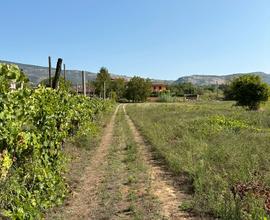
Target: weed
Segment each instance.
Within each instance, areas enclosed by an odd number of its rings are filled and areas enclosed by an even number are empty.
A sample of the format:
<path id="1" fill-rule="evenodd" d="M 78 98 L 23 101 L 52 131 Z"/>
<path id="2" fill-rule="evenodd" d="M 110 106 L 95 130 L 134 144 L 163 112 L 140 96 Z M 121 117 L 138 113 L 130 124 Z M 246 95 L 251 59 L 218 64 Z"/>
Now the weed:
<path id="1" fill-rule="evenodd" d="M 231 189 L 238 183 L 247 183 L 255 181 L 260 181 L 265 186 L 269 187 L 270 183 L 270 174 L 269 170 L 270 164 L 270 149 L 269 142 L 270 134 L 269 130 L 270 126 L 270 114 L 269 109 L 270 105 L 268 104 L 263 112 L 254 112 L 246 111 L 240 108 L 232 107 L 232 102 L 201 102 L 196 103 L 154 104 L 139 104 L 129 105 L 127 108 L 128 113 L 158 156 L 164 160 L 168 168 L 176 174 L 185 173 L 192 182 L 194 192 L 193 196 L 192 209 L 197 212 L 203 212 L 210 213 L 223 219 L 254 219 L 255 215 L 266 216 L 268 211 L 265 196 L 251 195 L 252 200 L 247 196 L 240 200 L 235 197 Z"/>

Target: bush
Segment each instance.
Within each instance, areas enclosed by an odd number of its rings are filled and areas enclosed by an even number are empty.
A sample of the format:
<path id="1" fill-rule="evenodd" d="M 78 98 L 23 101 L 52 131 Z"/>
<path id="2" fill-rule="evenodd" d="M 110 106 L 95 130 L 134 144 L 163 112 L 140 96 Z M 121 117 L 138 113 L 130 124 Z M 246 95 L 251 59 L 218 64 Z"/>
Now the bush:
<path id="1" fill-rule="evenodd" d="M 229 86 L 229 89 L 225 92 L 227 92 L 226 95 L 236 101 L 236 105 L 241 106 L 250 110 L 257 110 L 261 107 L 260 106 L 262 103 L 267 101 L 269 96 L 269 88 L 267 84 L 262 82 L 261 78 L 259 76 L 253 75 L 244 75 L 234 79 Z"/>
<path id="2" fill-rule="evenodd" d="M 158 100 L 156 101 L 161 102 L 175 102 L 177 101 L 177 97 L 172 97 L 170 93 L 171 92 L 160 92 L 158 98 Z"/>

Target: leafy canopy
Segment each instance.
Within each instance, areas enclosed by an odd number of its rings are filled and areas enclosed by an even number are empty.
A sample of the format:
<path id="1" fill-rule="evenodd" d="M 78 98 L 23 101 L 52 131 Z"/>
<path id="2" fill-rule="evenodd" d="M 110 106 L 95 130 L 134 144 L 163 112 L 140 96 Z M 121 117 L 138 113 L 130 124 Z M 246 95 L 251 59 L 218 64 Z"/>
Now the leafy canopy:
<path id="1" fill-rule="evenodd" d="M 111 80 L 111 77 L 109 73 L 107 68 L 103 67 L 102 67 L 97 75 L 97 77 L 95 83 L 94 83 L 97 95 L 98 94 L 103 95 L 105 88 L 106 97 L 109 93 L 109 90 L 106 88 L 109 88 Z"/>
<path id="2" fill-rule="evenodd" d="M 111 82 L 110 87 L 111 93 L 114 92 L 115 92 L 116 98 L 118 99 L 123 98 L 125 94 L 126 84 L 125 79 L 123 78 L 117 78 L 115 79 Z"/>
<path id="3" fill-rule="evenodd" d="M 233 100 L 236 100 L 236 105 L 245 107 L 246 108 L 250 110 L 255 110 L 259 109 L 259 108 L 262 103 L 267 101 L 270 93 L 268 85 L 261 80 L 260 76 L 252 75 L 244 75 L 233 79 L 229 86 L 228 92 Z"/>
<path id="4" fill-rule="evenodd" d="M 59 83 L 59 87 L 62 91 L 63 90 L 71 92 L 72 90 L 72 82 L 69 80 L 63 78 L 65 77 L 60 76 Z M 49 78 L 45 78 L 47 79 L 42 80 L 39 84 L 44 86 L 46 87 L 50 87 Z M 52 77 L 52 82 L 54 79 L 54 77 Z"/>
<path id="5" fill-rule="evenodd" d="M 97 99 L 91 99 L 85 96 L 72 94 L 60 86 L 58 90 L 54 90 L 41 85 L 34 89 L 23 87 L 12 90 L 9 87 L 10 82 L 15 83 L 20 83 L 27 79 L 18 67 L 13 65 L 0 64 L 0 171 L 0 215 L 8 218 L 21 220 L 28 219 L 43 219 L 43 211 L 56 205 L 60 205 L 67 194 L 68 190 L 63 174 L 65 167 L 66 158 L 63 151 L 63 142 L 71 136 L 79 134 L 84 135 L 93 134 L 96 129 L 96 122 L 97 116 L 110 107 L 110 101 Z"/>
<path id="6" fill-rule="evenodd" d="M 28 81 L 27 77 L 25 75 L 20 68 L 16 65 L 12 65 L 8 64 L 0 63 L 0 83 L 1 81 L 0 88 L 0 93 L 4 93 L 8 91 L 10 91 L 9 90 L 11 83 L 23 83 Z"/>
<path id="7" fill-rule="evenodd" d="M 127 85 L 126 95 L 127 99 L 131 100 L 134 102 L 141 102 L 146 101 L 147 97 L 149 97 L 151 93 L 151 83 L 149 79 L 145 79 L 138 77 L 134 76 L 136 77 L 131 78 Z"/>

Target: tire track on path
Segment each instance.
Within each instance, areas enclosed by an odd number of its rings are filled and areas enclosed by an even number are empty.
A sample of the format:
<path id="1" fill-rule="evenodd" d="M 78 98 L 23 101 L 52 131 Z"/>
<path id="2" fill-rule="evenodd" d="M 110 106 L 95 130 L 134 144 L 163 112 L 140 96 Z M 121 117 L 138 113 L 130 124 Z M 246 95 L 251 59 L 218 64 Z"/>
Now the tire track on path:
<path id="1" fill-rule="evenodd" d="M 143 159 L 150 169 L 151 189 L 152 194 L 157 197 L 161 204 L 161 214 L 165 219 L 182 220 L 198 220 L 207 219 L 200 217 L 194 216 L 189 213 L 181 211 L 179 207 L 182 202 L 188 200 L 188 195 L 176 188 L 173 180 L 168 178 L 169 175 L 161 167 L 157 165 L 152 156 L 147 145 L 132 121 L 126 112 L 125 105 L 123 107 L 126 119 L 129 125 L 136 143 L 137 143 L 143 156 L 142 160 Z"/>
<path id="2" fill-rule="evenodd" d="M 97 189 L 104 177 L 104 167 L 106 163 L 106 156 L 108 153 L 108 147 L 112 141 L 114 122 L 115 124 L 115 118 L 119 108 L 119 105 L 118 105 L 109 123 L 104 130 L 102 139 L 99 146 L 91 157 L 90 164 L 86 168 L 84 172 L 81 177 L 77 192 L 73 192 L 70 200 L 66 207 L 64 212 L 61 216 L 65 219 L 71 220 L 86 219 L 91 219 L 95 212 L 99 204 L 97 200 L 98 198 L 98 193 Z"/>

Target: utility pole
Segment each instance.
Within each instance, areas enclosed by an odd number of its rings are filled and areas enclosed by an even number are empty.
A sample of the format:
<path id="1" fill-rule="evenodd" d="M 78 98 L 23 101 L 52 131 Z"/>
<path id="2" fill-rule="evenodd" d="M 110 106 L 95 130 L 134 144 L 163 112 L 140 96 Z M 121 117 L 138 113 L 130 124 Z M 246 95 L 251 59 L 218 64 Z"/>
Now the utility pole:
<path id="1" fill-rule="evenodd" d="M 86 72 L 82 71 L 82 83 L 83 93 L 85 97 L 86 95 L 86 90 L 85 77 L 85 73 Z"/>
<path id="2" fill-rule="evenodd" d="M 52 83 L 51 72 L 51 58 L 49 55 L 48 60 L 49 68 L 48 66 L 49 75 L 49 86 L 52 87 Z"/>

